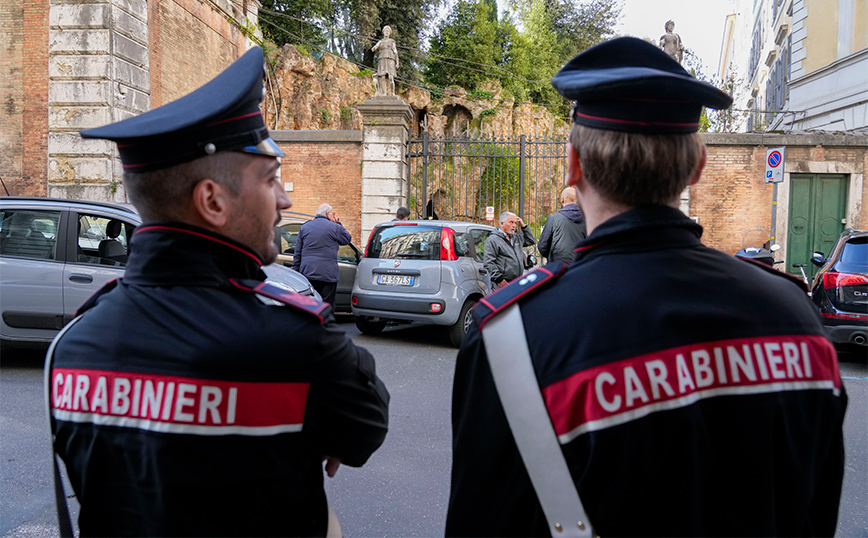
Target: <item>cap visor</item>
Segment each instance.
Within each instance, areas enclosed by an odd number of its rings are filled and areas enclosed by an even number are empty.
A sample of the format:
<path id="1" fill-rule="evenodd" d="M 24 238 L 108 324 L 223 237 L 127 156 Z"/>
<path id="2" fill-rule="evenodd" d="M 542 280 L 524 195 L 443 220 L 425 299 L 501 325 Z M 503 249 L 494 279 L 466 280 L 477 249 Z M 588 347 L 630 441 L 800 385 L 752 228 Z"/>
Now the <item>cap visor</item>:
<path id="1" fill-rule="evenodd" d="M 243 147 L 240 151 L 248 153 L 277 157 L 285 157 L 285 154 L 273 140 L 269 137 L 264 139 L 256 145 Z"/>

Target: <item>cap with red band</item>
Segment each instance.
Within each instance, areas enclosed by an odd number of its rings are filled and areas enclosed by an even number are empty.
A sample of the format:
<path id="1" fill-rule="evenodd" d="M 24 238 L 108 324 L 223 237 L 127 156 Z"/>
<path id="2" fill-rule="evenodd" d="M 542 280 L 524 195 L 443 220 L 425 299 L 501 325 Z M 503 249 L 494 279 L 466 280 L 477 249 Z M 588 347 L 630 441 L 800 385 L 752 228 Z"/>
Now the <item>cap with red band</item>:
<path id="1" fill-rule="evenodd" d="M 572 119 L 577 124 L 598 129 L 651 134 L 684 134 L 698 131 L 702 106 L 718 109 L 727 108 L 732 105 L 732 98 L 712 85 L 696 79 L 660 49 L 640 39 L 624 37 L 606 41 L 583 52 L 572 59 L 552 78 L 552 85 L 562 96 L 575 102 Z"/>
<path id="2" fill-rule="evenodd" d="M 280 157 L 285 155 L 270 137 L 259 107 L 264 95 L 264 80 L 265 72 L 263 51 L 258 47 L 253 47 L 211 81 L 189 94 L 167 104 L 129 119 L 81 132 L 81 137 L 112 140 L 116 142 L 124 169 L 129 171 L 144 172 L 166 168 L 221 151 L 238 151 L 269 156 Z"/>

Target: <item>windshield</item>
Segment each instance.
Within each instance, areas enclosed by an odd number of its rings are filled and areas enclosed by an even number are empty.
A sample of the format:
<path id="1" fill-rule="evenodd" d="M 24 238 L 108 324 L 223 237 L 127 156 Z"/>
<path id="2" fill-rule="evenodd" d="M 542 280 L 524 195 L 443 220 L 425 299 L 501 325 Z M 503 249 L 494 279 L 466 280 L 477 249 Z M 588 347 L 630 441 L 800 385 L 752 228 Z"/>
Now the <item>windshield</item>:
<path id="1" fill-rule="evenodd" d="M 440 260 L 441 227 L 429 226 L 388 226 L 377 228 L 371 238 L 367 254 L 368 258 L 408 259 L 431 260 Z"/>

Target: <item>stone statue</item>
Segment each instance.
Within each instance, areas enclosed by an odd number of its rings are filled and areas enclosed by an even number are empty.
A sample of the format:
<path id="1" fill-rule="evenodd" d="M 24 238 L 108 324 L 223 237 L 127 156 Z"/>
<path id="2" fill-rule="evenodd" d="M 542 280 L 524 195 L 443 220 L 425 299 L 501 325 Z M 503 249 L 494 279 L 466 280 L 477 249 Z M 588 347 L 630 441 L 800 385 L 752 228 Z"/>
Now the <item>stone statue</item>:
<path id="1" fill-rule="evenodd" d="M 665 23 L 665 29 L 666 33 L 660 38 L 660 48 L 668 55 L 680 64 L 682 63 L 684 50 L 682 42 L 679 35 L 674 33 L 675 23 L 671 19 Z"/>
<path id="2" fill-rule="evenodd" d="M 388 25 L 383 28 L 383 39 L 379 41 L 372 47 L 372 51 L 377 51 L 379 48 L 378 68 L 375 77 L 377 83 L 375 95 L 380 96 L 390 96 L 395 94 L 395 80 L 399 63 L 397 50 L 395 41 L 389 37 L 391 33 L 391 29 Z"/>

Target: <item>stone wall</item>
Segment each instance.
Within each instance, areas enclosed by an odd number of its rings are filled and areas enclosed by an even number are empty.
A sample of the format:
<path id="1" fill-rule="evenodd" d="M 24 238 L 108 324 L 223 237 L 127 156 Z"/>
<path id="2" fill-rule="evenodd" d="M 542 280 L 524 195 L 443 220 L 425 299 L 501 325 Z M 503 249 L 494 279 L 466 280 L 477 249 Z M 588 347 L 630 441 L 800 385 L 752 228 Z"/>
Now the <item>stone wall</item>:
<path id="1" fill-rule="evenodd" d="M 332 205 L 346 228 L 351 234 L 355 244 L 361 246 L 368 239 L 361 234 L 362 183 L 361 167 L 362 149 L 362 131 L 272 131 L 272 137 L 286 154 L 281 163 L 281 178 L 293 204 L 291 211 L 313 215 L 320 203 L 328 203 Z"/>
<path id="2" fill-rule="evenodd" d="M 346 60 L 326 53 L 318 60 L 291 45 L 285 45 L 273 59 L 274 75 L 268 86 L 264 110 L 268 127 L 277 130 L 358 130 L 362 128 L 362 117 L 356 106 L 374 96 L 373 74 Z M 429 91 L 416 87 L 399 88 L 399 96 L 414 109 L 409 129 L 414 136 L 425 130 L 433 137 L 477 136 L 503 138 L 521 135 L 544 138 L 567 134 L 569 126 L 557 116 L 558 109 L 553 109 L 555 115 L 546 108 L 524 103 L 518 103 L 504 95 L 498 82 L 488 82 L 472 95 L 457 87 L 449 87 L 440 98 L 434 99 Z"/>
<path id="3" fill-rule="evenodd" d="M 130 117 L 181 96 L 210 80 L 248 48 L 247 39 L 233 20 L 246 20 L 241 6 L 247 6 L 248 16 L 255 20 L 258 3 L 253 0 L 238 3 L 227 0 L 15 0 L 4 0 L 0 5 L 3 24 L 0 29 L 0 106 L 4 107 L 0 119 L 0 174 L 12 195 L 47 196 L 124 201 L 121 167 L 113 143 L 80 139 L 78 131 Z"/>

